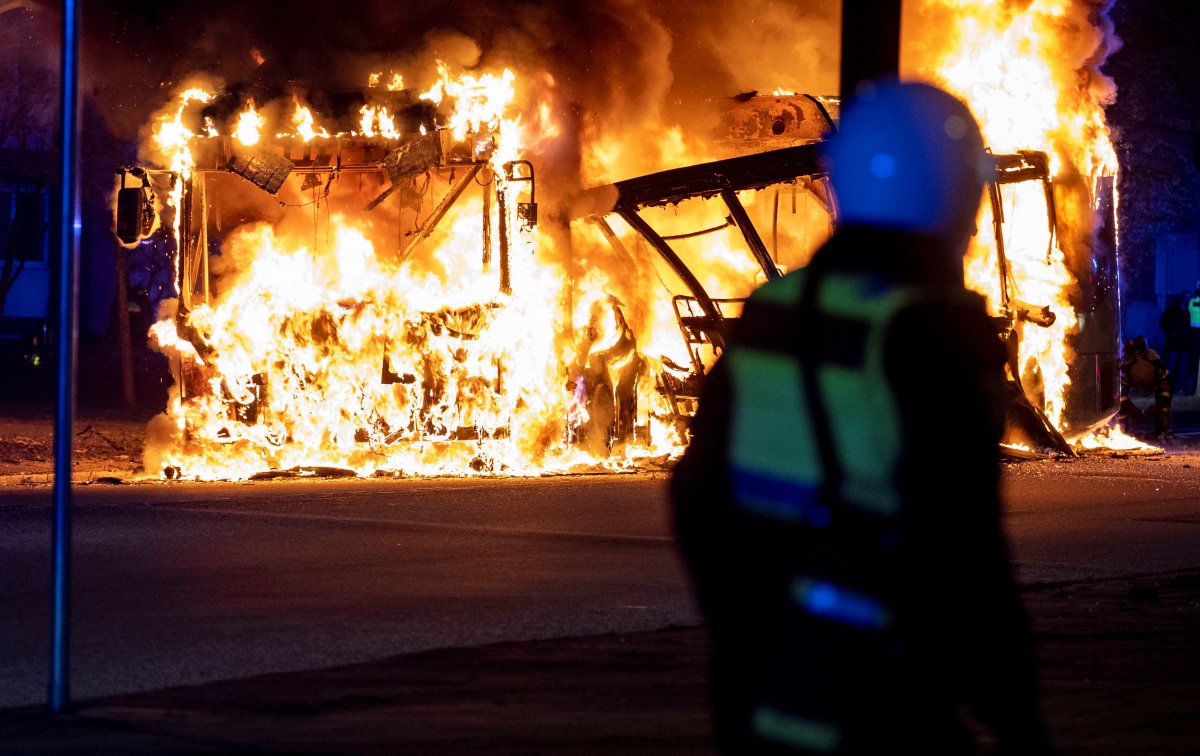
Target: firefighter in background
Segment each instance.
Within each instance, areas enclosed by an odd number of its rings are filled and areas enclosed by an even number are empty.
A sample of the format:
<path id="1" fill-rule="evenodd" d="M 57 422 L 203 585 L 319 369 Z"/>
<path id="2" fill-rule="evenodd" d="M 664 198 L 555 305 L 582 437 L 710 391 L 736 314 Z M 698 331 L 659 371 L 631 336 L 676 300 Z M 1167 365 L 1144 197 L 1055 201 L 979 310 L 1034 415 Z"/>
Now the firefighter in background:
<path id="1" fill-rule="evenodd" d="M 1034 670 L 1026 620 L 1019 604 L 999 523 L 998 444 L 1003 422 L 1003 351 L 980 298 L 964 290 L 962 260 L 990 168 L 976 124 L 966 107 L 943 91 L 919 84 L 886 84 L 846 107 L 838 133 L 827 146 L 840 226 L 807 267 L 762 286 L 748 302 L 727 350 L 707 377 L 690 445 L 671 478 L 677 531 L 711 635 L 713 699 L 718 745 L 723 753 L 971 753 L 976 748 L 960 710 L 989 727 L 1001 752 L 1038 753 L 1049 750 L 1036 708 Z M 929 354 L 936 355 L 937 385 L 930 382 Z"/>
<path id="2" fill-rule="evenodd" d="M 1144 335 L 1124 342 L 1121 366 L 1121 396 L 1120 411 L 1122 424 L 1126 433 L 1133 433 L 1136 418 L 1141 414 L 1129 398 L 1130 389 L 1138 389 L 1153 393 L 1154 405 L 1148 410 L 1153 419 L 1155 435 L 1161 438 L 1173 437 L 1170 419 L 1172 398 L 1169 371 L 1157 352 L 1149 347 Z"/>

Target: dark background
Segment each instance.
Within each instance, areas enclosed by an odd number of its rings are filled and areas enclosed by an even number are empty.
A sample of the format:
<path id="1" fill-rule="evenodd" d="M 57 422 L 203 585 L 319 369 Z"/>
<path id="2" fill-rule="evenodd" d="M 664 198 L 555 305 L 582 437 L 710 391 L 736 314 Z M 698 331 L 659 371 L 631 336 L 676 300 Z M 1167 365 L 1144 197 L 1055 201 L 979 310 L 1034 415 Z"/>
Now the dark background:
<path id="1" fill-rule="evenodd" d="M 1153 344 L 1162 344 L 1157 322 L 1166 295 L 1200 287 L 1200 99 L 1197 95 L 1200 78 L 1200 4 L 1167 0 L 1127 0 L 1114 4 L 1111 15 L 1124 45 L 1108 61 L 1103 69 L 1118 82 L 1118 99 L 1107 111 L 1121 168 L 1119 216 L 1126 338 L 1144 333 Z"/>

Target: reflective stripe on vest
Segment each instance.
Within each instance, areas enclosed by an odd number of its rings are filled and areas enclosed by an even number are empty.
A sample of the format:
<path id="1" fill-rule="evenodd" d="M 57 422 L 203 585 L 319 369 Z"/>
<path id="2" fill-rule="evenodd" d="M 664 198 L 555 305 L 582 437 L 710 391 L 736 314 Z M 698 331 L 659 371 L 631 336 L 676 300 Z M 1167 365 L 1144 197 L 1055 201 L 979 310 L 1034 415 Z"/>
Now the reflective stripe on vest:
<path id="1" fill-rule="evenodd" d="M 842 736 L 839 726 L 831 722 L 813 719 L 786 712 L 768 705 L 757 707 L 752 716 L 751 728 L 760 738 L 784 745 L 820 753 L 832 753 L 841 744 Z"/>
<path id="2" fill-rule="evenodd" d="M 892 515 L 900 506 L 893 473 L 900 454 L 900 418 L 884 373 L 884 339 L 891 319 L 923 294 L 915 287 L 884 286 L 875 277 L 829 273 L 821 283 L 816 309 L 822 328 L 827 321 L 848 321 L 862 338 L 859 360 L 821 361 L 816 375 L 831 425 L 830 434 L 843 470 L 839 502 L 878 515 Z M 732 345 L 726 355 L 733 386 L 732 419 L 728 447 L 735 501 L 741 507 L 769 517 L 817 526 L 829 520 L 829 512 L 817 499 L 824 476 L 817 441 L 807 410 L 801 366 L 791 346 L 749 336 Z M 806 271 L 800 270 L 765 284 L 756 291 L 746 307 L 775 310 L 793 319 Z"/>
<path id="3" fill-rule="evenodd" d="M 866 630 L 883 630 L 890 626 L 892 619 L 891 609 L 876 597 L 823 580 L 807 576 L 798 576 L 793 579 L 790 590 L 793 602 L 804 609 L 808 614 Z"/>

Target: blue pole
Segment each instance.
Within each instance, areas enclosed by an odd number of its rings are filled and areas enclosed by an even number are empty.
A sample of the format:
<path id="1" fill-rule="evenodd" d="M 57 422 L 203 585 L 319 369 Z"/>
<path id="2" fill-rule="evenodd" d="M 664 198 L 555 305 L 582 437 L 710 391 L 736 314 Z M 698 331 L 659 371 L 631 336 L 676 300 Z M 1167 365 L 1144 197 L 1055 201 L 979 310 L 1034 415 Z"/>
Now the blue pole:
<path id="1" fill-rule="evenodd" d="M 81 227 L 78 177 L 79 151 L 78 45 L 80 25 L 79 0 L 65 0 L 63 8 L 60 187 L 61 201 L 57 351 L 57 381 L 54 448 L 55 453 L 53 539 L 52 635 L 49 704 L 53 712 L 64 712 L 70 704 L 69 653 L 69 593 L 73 419 L 76 399 L 77 281 Z"/>

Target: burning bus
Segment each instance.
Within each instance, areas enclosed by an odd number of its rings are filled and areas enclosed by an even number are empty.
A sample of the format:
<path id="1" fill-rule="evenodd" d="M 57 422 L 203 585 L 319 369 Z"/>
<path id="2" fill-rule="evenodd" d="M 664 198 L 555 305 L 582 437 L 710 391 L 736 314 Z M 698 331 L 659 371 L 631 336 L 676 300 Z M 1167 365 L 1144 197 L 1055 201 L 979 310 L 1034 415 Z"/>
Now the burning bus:
<path id="1" fill-rule="evenodd" d="M 169 356 L 174 384 L 167 414 L 156 421 L 161 453 L 150 465 L 176 475 L 237 478 L 279 468 L 422 473 L 543 470 L 549 454 L 574 465 L 577 448 L 611 451 L 611 439 L 582 405 L 613 372 L 631 368 L 632 350 L 620 348 L 621 324 L 613 323 L 619 343 L 603 344 L 598 332 L 575 344 L 563 322 L 563 277 L 552 261 L 539 260 L 534 238 L 538 215 L 535 167 L 507 149 L 512 124 L 500 117 L 511 93 L 511 73 L 443 80 L 419 97 L 397 85 L 360 108 L 354 126 L 332 133 L 313 126 L 312 112 L 297 102 L 288 134 L 263 135 L 264 119 L 250 101 L 230 115 L 208 104 L 218 100 L 202 88 L 185 91 L 159 121 L 155 137 L 171 168 L 127 171 L 118 195 L 118 235 L 132 245 L 152 230 L 154 216 L 175 240 L 177 295 L 152 330 L 152 341 Z M 438 111 L 438 100 L 453 89 L 454 111 Z"/>
<path id="2" fill-rule="evenodd" d="M 159 133 L 184 132 L 187 157 L 170 169 L 125 171 L 118 197 L 118 236 L 131 245 L 153 231 L 156 220 L 176 238 L 177 299 L 151 335 L 169 357 L 175 385 L 168 414 L 157 422 L 165 446 L 160 462 L 167 475 L 242 477 L 280 470 L 414 473 L 542 471 L 596 462 L 635 466 L 681 449 L 706 370 L 716 359 L 745 298 L 759 284 L 804 264 L 837 221 L 817 144 L 836 125 L 837 99 L 785 94 L 735 99 L 721 146 L 737 155 L 594 187 L 574 203 L 576 245 L 595 244 L 597 236 L 633 275 L 659 283 L 649 295 L 606 277 L 598 284 L 568 280 L 563 268 L 538 257 L 535 165 L 501 149 L 502 129 L 481 120 L 456 133 L 428 103 L 400 100 L 361 107 L 358 131 L 336 135 L 311 131 L 311 113 L 296 103 L 296 132 L 267 139 L 252 103 L 225 119 L 231 133 L 218 132 L 219 114 L 195 91 L 184 94 Z M 1054 419 L 1041 354 L 1022 347 L 1033 330 L 1083 320 L 1104 331 L 1099 336 L 1077 328 L 1076 359 L 1097 377 L 1090 391 L 1075 392 L 1065 429 L 1087 428 L 1110 417 L 1116 400 L 1115 255 L 1094 258 L 1090 309 L 1066 311 L 1029 299 L 1011 253 L 1033 243 L 1049 265 L 1057 239 L 1055 194 L 1044 152 L 996 155 L 996 172 L 983 205 L 973 281 L 991 296 L 999 336 L 1009 346 L 1009 446 L 1035 452 L 1074 453 Z M 188 108 L 209 133 L 200 135 L 184 124 Z M 566 302 L 585 302 L 576 318 Z"/>
<path id="3" fill-rule="evenodd" d="M 803 265 L 836 224 L 836 210 L 817 143 L 836 127 L 837 99 L 799 95 L 750 96 L 740 97 L 728 116 L 724 145 L 750 154 L 625 180 L 592 192 L 602 203 L 583 212 L 620 254 L 627 243 L 648 246 L 658 254 L 677 287 L 670 300 L 687 359 L 664 358 L 656 382 L 682 429 L 695 410 L 704 374 L 718 356 L 745 299 L 757 285 Z M 995 171 L 981 208 L 979 232 L 972 241 L 968 284 L 987 296 L 998 334 L 1007 349 L 1008 405 L 1004 446 L 1011 451 L 1075 454 L 1063 431 L 1078 438 L 1109 421 L 1116 409 L 1118 387 L 1116 257 L 1112 239 L 1100 238 L 1081 282 L 1078 304 L 1065 306 L 1053 299 L 1031 302 L 1025 298 L 1049 296 L 1037 287 L 1039 274 L 1061 262 L 1055 189 L 1046 152 L 1025 151 L 994 155 Z M 736 259 L 740 250 L 741 266 L 732 265 L 703 282 L 693 273 L 705 258 Z M 1112 179 L 1098 183 L 1092 202 L 1112 227 Z M 1054 344 L 1072 344 L 1072 360 L 1042 365 L 1059 355 L 1040 346 L 1057 323 L 1061 331 Z M 1047 391 L 1047 383 L 1061 389 L 1067 367 L 1072 395 Z"/>
<path id="4" fill-rule="evenodd" d="M 521 474 L 658 466 L 682 450 L 704 376 L 754 286 L 805 264 L 838 221 L 816 144 L 837 122 L 838 101 L 780 91 L 718 103 L 726 115 L 717 134 L 686 133 L 659 114 L 622 134 L 621 118 L 570 124 L 574 93 L 559 92 L 550 73 L 477 68 L 456 72 L 439 63 L 436 81 L 415 88 L 399 74 L 373 75 L 365 91 L 308 103 L 296 91 L 255 100 L 227 86 L 186 87 L 154 120 L 144 164 L 124 174 L 118 194 L 118 233 L 127 245 L 156 234 L 172 252 L 176 296 L 161 305 L 151 342 L 169 358 L 174 385 L 167 408 L 148 431 L 146 470 L 194 478 L 243 478 L 259 474 Z M 1057 66 L 1054 34 L 1079 28 L 1053 24 L 1068 8 L 1039 4 L 1002 13 L 925 0 L 921 11 L 951 16 L 913 29 L 937 29 L 909 74 L 941 85 L 969 102 L 997 161 L 965 267 L 969 285 L 985 296 L 1009 355 L 1009 447 L 1014 454 L 1075 453 L 1115 410 L 1119 338 L 1112 152 L 1103 119 L 1104 79 L 1094 70 L 1102 44 L 1090 38 L 1066 66 Z M 563 169 L 562 139 L 575 139 L 576 176 Z M 513 92 L 521 81 L 540 96 L 516 106 Z"/>

